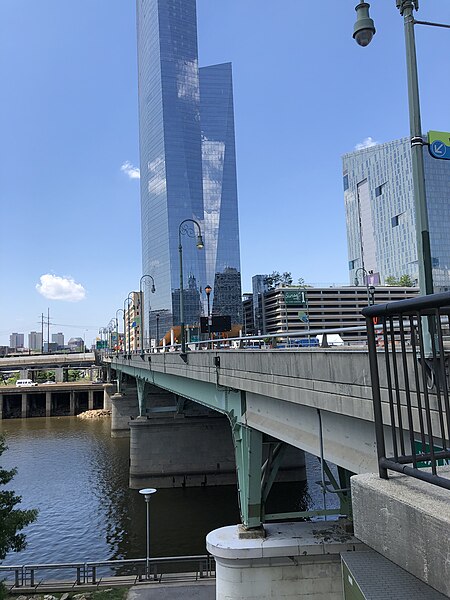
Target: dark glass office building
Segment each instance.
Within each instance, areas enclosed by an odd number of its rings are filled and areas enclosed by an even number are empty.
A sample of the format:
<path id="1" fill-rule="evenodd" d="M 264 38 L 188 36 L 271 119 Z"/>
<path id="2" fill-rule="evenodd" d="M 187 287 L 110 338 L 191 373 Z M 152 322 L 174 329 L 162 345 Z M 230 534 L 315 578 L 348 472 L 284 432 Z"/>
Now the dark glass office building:
<path id="1" fill-rule="evenodd" d="M 201 315 L 206 315 L 207 298 L 204 289 L 208 285 L 213 288 L 210 298 L 213 315 L 231 315 L 233 324 L 241 324 L 242 317 L 233 99 L 231 63 L 198 68 L 196 13 L 196 0 L 137 0 L 141 190 L 142 245 L 143 273 L 154 276 L 156 290 L 155 294 L 145 293 L 146 312 L 150 338 L 155 338 L 157 324 L 160 338 L 173 326 L 179 325 L 180 286 L 179 275 L 179 225 L 185 219 L 194 219 L 200 224 L 205 248 L 198 251 L 193 227 L 182 228 L 184 287 L 183 291 L 185 324 L 197 326 Z"/>

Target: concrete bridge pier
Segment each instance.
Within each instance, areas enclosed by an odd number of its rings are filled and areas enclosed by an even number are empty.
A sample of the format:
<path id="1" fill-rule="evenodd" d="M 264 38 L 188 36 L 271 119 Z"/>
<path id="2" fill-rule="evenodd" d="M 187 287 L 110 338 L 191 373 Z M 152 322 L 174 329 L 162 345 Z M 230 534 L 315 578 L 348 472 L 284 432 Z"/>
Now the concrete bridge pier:
<path id="1" fill-rule="evenodd" d="M 45 415 L 46 417 L 50 417 L 51 415 L 51 402 L 52 396 L 51 392 L 47 391 L 45 394 Z"/>
<path id="2" fill-rule="evenodd" d="M 112 437 L 128 437 L 130 434 L 130 421 L 138 416 L 139 412 L 137 393 L 136 387 L 131 384 L 122 384 L 120 393 L 113 394 L 110 398 L 111 402 L 111 433 Z"/>
<path id="3" fill-rule="evenodd" d="M 187 417 L 181 414 L 162 412 L 153 417 L 142 416 L 130 421 L 130 487 L 134 489 L 145 487 L 169 488 L 174 487 L 193 487 L 234 484 L 236 480 L 236 473 L 232 440 L 228 419 L 220 415 L 192 416 Z"/>
<path id="4" fill-rule="evenodd" d="M 103 385 L 104 394 L 103 401 L 103 409 L 106 410 L 112 410 L 111 396 L 115 393 L 117 388 L 114 384 L 110 383 L 107 383 Z"/>
<path id="5" fill-rule="evenodd" d="M 20 379 L 26 379 L 30 378 L 30 373 L 28 369 L 20 369 Z"/>
<path id="6" fill-rule="evenodd" d="M 341 553 L 346 555 L 366 547 L 347 531 L 346 522 L 332 522 L 274 523 L 264 525 L 264 538 L 243 534 L 241 526 L 237 525 L 221 528 L 208 534 L 206 540 L 207 550 L 214 556 L 216 564 L 216 600 L 270 600 L 274 598 L 289 600 L 342 600 L 343 583 L 342 578 Z"/>
<path id="7" fill-rule="evenodd" d="M 21 396 L 21 417 L 26 419 L 27 415 L 28 401 L 28 397 L 27 393 L 22 393 Z"/>
<path id="8" fill-rule="evenodd" d="M 4 395 L 0 394 L 0 420 L 3 419 L 3 396 Z"/>
<path id="9" fill-rule="evenodd" d="M 55 382 L 58 383 L 62 383 L 64 380 L 64 371 L 63 367 L 57 367 L 55 370 Z"/>
<path id="10" fill-rule="evenodd" d="M 91 390 L 88 390 L 88 410 L 93 410 L 94 408 L 94 392 L 91 388 Z"/>

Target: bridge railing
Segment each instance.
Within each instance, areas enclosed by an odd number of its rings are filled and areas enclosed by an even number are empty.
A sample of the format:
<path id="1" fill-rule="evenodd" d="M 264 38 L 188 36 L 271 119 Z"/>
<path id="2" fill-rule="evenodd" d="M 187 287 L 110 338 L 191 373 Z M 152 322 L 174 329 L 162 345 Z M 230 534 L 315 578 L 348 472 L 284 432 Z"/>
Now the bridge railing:
<path id="1" fill-rule="evenodd" d="M 272 334 L 246 335 L 235 337 L 207 339 L 198 341 L 188 341 L 186 345 L 189 351 L 204 350 L 240 349 L 248 350 L 269 349 L 288 349 L 321 347 L 322 348 L 339 348 L 353 346 L 367 347 L 366 332 L 366 326 L 360 326 L 320 329 L 304 329 L 296 331 L 285 331 Z M 181 352 L 181 345 L 175 342 L 142 350 L 118 351 L 107 349 L 98 352 L 98 360 L 105 356 L 112 356 L 117 355 L 126 357 L 135 354 L 142 354 L 172 352 Z M 353 334 L 365 334 L 356 340 L 348 340 L 344 337 Z"/>
<path id="2" fill-rule="evenodd" d="M 387 479 L 389 469 L 450 489 L 450 479 L 439 474 L 439 467 L 448 463 L 450 456 L 450 419 L 447 338 L 449 333 L 450 293 L 444 293 L 367 307 L 362 312 L 366 319 L 378 458 L 380 477 Z"/>
<path id="3" fill-rule="evenodd" d="M 26 589 L 56 589 L 65 587 L 78 588 L 85 586 L 90 587 L 123 582 L 134 583 L 151 580 L 157 582 L 164 580 L 185 580 L 215 577 L 215 560 L 210 554 L 204 555 L 154 558 L 111 560 L 92 562 L 17 565 L 9 566 L 0 566 L 0 579 L 4 580 L 7 587 L 12 590 L 19 591 Z"/>

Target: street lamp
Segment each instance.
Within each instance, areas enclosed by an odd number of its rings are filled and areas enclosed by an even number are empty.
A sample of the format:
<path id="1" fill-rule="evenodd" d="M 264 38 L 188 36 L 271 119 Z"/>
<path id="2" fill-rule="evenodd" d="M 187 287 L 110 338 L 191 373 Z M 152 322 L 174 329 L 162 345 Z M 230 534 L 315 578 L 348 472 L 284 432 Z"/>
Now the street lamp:
<path id="1" fill-rule="evenodd" d="M 156 291 L 154 279 L 151 275 L 145 274 L 140 278 L 139 291 L 140 309 L 141 325 L 140 348 L 141 352 L 145 349 L 144 338 L 144 314 L 145 310 L 144 303 L 144 293 L 142 287 L 142 283 L 145 278 L 150 278 L 152 282 L 151 292 L 154 293 Z M 150 326 L 149 328 L 149 339 L 150 337 Z M 150 324 L 150 317 L 149 319 L 149 326 Z M 150 316 L 150 310 L 149 313 Z M 150 339 L 149 342 L 150 345 Z"/>
<path id="2" fill-rule="evenodd" d="M 212 339 L 211 338 L 211 326 L 212 322 L 210 311 L 210 295 L 212 290 L 211 286 L 207 285 L 205 288 L 205 292 L 207 296 L 207 314 L 208 334 L 208 340 Z"/>
<path id="3" fill-rule="evenodd" d="M 187 223 L 192 223 L 197 227 L 198 231 L 196 245 L 199 250 L 203 249 L 204 245 L 202 237 L 201 230 L 199 223 L 193 219 L 184 219 L 179 225 L 179 258 L 180 280 L 180 315 L 181 337 L 181 351 L 182 355 L 186 354 L 185 332 L 184 315 L 184 309 L 183 290 L 184 286 L 183 279 L 183 271 L 182 252 L 181 235 L 185 234 L 191 237 L 196 233 L 187 227 L 182 228 L 183 225 Z"/>
<path id="4" fill-rule="evenodd" d="M 354 282 L 355 286 L 359 286 L 358 272 L 362 271 L 367 291 L 367 300 L 369 307 L 371 304 L 371 294 L 369 286 L 368 278 L 368 274 L 365 268 L 361 267 L 357 269 L 356 268 Z"/>
<path id="5" fill-rule="evenodd" d="M 413 182 L 416 224 L 417 249 L 419 276 L 419 286 L 422 294 L 428 295 L 433 293 L 433 282 L 428 220 L 424 173 L 423 147 L 425 143 L 422 136 L 417 65 L 415 42 L 414 25 L 420 24 L 443 27 L 449 27 L 445 25 L 414 20 L 414 9 L 418 11 L 418 0 L 396 0 L 396 5 L 404 19 L 404 25 L 406 49 L 409 111 Z M 353 36 L 359 45 L 366 46 L 370 43 L 376 30 L 373 21 L 369 15 L 370 4 L 361 1 L 356 7 L 357 16 Z"/>
<path id="6" fill-rule="evenodd" d="M 158 491 L 153 488 L 145 488 L 140 490 L 139 489 L 139 493 L 143 495 L 146 503 L 146 564 L 146 578 L 149 579 L 149 570 L 150 548 L 150 527 L 149 508 L 150 500 L 152 495 Z"/>
<path id="7" fill-rule="evenodd" d="M 116 336 L 117 352 L 119 352 L 120 345 L 119 342 L 119 336 L 118 317 L 118 313 L 122 311 L 123 315 L 125 314 L 124 309 L 120 308 L 116 311 L 115 321 L 116 331 Z M 124 320 L 125 322 L 125 317 Z M 125 336 L 125 331 L 124 334 Z M 124 349 L 125 351 L 125 346 Z"/>

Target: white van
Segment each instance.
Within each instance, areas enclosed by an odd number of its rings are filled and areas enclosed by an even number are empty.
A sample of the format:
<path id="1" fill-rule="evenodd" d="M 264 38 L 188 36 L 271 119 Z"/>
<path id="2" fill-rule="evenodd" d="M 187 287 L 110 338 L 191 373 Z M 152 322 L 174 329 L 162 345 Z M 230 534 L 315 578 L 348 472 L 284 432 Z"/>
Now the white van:
<path id="1" fill-rule="evenodd" d="M 35 382 L 34 382 L 30 379 L 20 379 L 16 381 L 16 387 L 25 387 L 36 386 L 39 384 Z"/>

